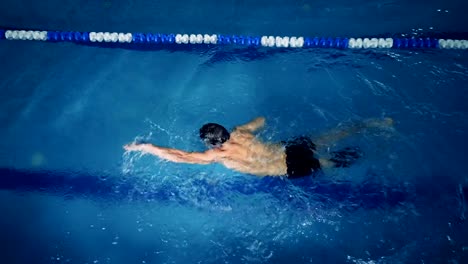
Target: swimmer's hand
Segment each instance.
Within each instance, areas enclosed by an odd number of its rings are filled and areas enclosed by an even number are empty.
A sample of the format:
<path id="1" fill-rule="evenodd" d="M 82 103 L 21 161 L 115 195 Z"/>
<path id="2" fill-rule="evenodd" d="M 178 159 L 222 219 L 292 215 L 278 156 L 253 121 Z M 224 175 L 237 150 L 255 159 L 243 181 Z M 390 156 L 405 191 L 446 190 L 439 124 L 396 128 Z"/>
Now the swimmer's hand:
<path id="1" fill-rule="evenodd" d="M 127 144 L 122 147 L 127 151 L 144 151 L 146 147 L 147 144 L 138 144 L 133 142 L 128 144 Z"/>

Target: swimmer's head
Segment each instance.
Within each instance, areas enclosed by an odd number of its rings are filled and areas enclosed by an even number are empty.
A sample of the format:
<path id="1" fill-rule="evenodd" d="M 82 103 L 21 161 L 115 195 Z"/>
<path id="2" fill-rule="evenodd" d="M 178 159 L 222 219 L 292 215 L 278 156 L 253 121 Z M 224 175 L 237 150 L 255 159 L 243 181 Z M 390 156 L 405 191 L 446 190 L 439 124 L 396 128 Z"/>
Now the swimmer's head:
<path id="1" fill-rule="evenodd" d="M 204 125 L 200 128 L 199 133 L 200 137 L 208 147 L 215 148 L 221 147 L 222 144 L 228 140 L 229 140 L 230 136 L 229 132 L 222 126 L 218 124 L 214 123 L 209 123 Z"/>

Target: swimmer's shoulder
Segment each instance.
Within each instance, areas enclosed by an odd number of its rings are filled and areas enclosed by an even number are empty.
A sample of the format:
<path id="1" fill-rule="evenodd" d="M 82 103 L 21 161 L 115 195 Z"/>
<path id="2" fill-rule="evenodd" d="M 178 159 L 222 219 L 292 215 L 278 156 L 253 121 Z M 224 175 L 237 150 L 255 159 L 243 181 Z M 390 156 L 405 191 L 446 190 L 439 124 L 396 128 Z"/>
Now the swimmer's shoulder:
<path id="1" fill-rule="evenodd" d="M 246 129 L 245 129 L 242 127 L 236 127 L 231 133 L 231 135 L 246 136 L 250 136 L 254 137 L 254 135 L 250 130 Z"/>
<path id="2" fill-rule="evenodd" d="M 235 129 L 235 130 L 231 132 L 231 137 L 232 141 L 240 143 L 246 141 L 252 141 L 255 137 L 253 134 L 248 131 L 241 129 Z"/>

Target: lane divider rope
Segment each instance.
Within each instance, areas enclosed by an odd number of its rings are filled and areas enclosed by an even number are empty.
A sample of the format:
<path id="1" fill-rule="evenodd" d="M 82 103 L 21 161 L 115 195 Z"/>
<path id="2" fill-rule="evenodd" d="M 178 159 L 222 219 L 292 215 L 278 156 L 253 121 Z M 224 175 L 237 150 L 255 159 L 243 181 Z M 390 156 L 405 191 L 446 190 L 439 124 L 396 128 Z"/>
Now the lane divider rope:
<path id="1" fill-rule="evenodd" d="M 151 45 L 163 44 L 186 45 L 232 45 L 257 46 L 283 48 L 317 48 L 358 49 L 435 49 L 468 49 L 468 40 L 456 39 L 446 39 L 414 37 L 415 38 L 333 38 L 293 36 L 247 36 L 212 34 L 164 34 L 142 33 L 95 32 L 53 31 L 15 30 L 8 30 L 0 29 L 0 39 L 13 40 L 28 40 L 58 42 L 69 42 L 102 44 L 103 47 L 108 43 L 114 43 L 129 44 L 133 43 Z"/>

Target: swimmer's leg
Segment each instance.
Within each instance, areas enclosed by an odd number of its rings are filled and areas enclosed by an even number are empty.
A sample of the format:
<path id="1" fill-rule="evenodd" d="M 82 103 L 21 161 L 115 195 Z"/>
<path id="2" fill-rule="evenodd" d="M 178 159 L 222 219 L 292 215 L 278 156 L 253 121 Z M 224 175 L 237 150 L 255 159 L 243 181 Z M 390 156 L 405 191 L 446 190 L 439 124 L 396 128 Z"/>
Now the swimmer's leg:
<path id="1" fill-rule="evenodd" d="M 360 133 L 369 128 L 389 128 L 393 126 L 393 119 L 389 118 L 385 118 L 381 119 L 368 119 L 361 122 L 355 123 L 348 126 L 338 128 L 330 131 L 312 140 L 317 146 L 319 148 L 327 147 L 333 144 L 338 141 L 343 139 L 351 135 Z"/>
<path id="2" fill-rule="evenodd" d="M 327 159 L 323 158 L 319 159 L 320 164 L 324 168 L 330 168 L 334 167 L 339 168 L 349 167 L 355 163 L 359 159 L 363 156 L 363 153 L 359 147 L 347 147 L 343 149 L 338 151 L 334 151 L 329 154 L 331 154 L 330 158 Z"/>
<path id="3" fill-rule="evenodd" d="M 334 163 L 329 159 L 321 158 L 319 158 L 320 166 L 325 169 L 332 168 L 334 167 Z"/>

